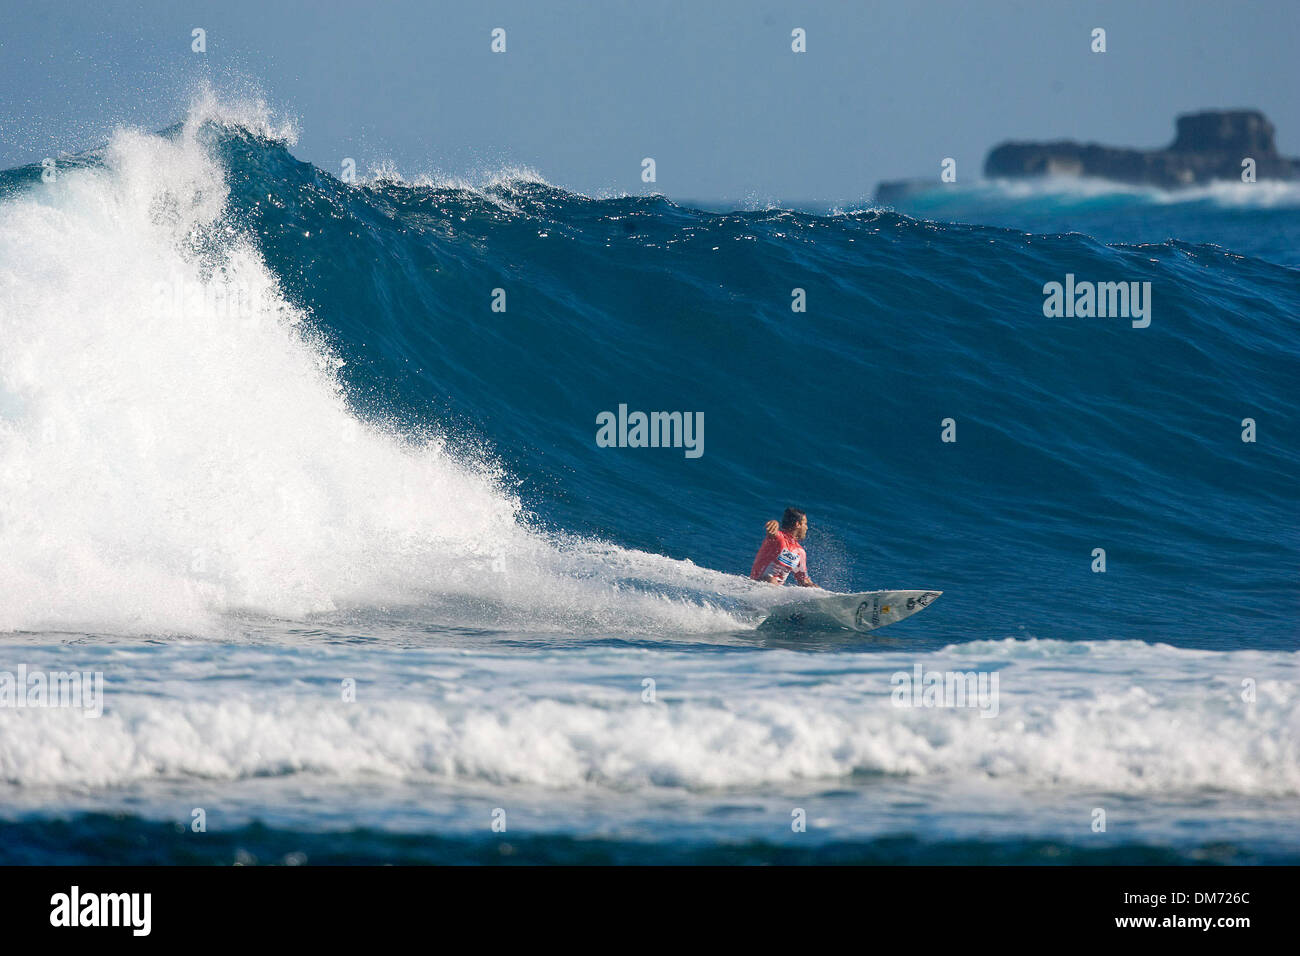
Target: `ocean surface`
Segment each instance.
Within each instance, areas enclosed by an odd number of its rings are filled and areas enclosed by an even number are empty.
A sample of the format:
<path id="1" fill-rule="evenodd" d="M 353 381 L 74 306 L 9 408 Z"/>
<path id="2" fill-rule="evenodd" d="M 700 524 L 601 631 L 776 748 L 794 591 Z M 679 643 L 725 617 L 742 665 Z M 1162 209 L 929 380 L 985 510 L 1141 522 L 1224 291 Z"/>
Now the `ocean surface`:
<path id="1" fill-rule="evenodd" d="M 377 173 L 346 182 L 294 156 L 295 135 L 258 109 L 206 98 L 164 132 L 123 130 L 88 154 L 0 173 L 0 705 L 0 862 L 47 863 L 1300 863 L 1300 414 L 1300 188 L 1261 183 L 1174 194 L 1083 183 L 975 184 L 914 196 L 900 209 L 703 211 L 656 195 L 586 198 L 518 169 L 466 181 Z M 808 510 L 810 573 L 829 590 L 934 589 L 944 596 L 918 615 L 875 633 L 757 630 L 770 607 L 801 595 L 747 581 L 765 523 L 791 504 Z M 620 409 L 703 413 L 700 450 L 599 446 L 596 416 Z M 1081 281 L 1150 283 L 1149 327 L 1122 317 L 1045 317 L 1044 284 Z M 992 706 L 936 706 L 894 693 L 908 674 L 996 674 Z M 102 712 L 40 705 L 10 674 L 103 674 Z"/>

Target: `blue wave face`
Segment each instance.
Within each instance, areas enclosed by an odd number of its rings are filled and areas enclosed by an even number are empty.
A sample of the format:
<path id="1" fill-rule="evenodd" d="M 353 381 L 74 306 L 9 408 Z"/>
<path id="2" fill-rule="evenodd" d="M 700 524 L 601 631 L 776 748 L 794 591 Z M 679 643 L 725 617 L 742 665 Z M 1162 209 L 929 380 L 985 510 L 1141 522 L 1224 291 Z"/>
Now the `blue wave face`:
<path id="1" fill-rule="evenodd" d="M 1024 625 L 1067 638 L 1123 636 L 1197 646 L 1295 646 L 1298 441 L 1295 401 L 1300 273 L 1267 260 L 1176 240 L 1144 245 L 1105 244 L 1083 235 L 1038 235 L 871 212 L 825 217 L 778 211 L 710 215 L 653 196 L 593 200 L 528 180 L 506 180 L 476 190 L 385 182 L 346 186 L 255 136 L 225 134 L 220 142 L 234 216 L 253 236 L 291 298 L 309 310 L 349 362 L 343 374 L 354 399 L 488 441 L 515 480 L 526 506 L 553 526 L 743 575 L 761 538 L 761 523 L 792 503 L 810 512 L 809 561 L 815 580 L 839 590 L 926 586 L 946 591 L 941 613 L 971 637 L 1002 635 Z M 703 413 L 703 456 L 690 459 L 681 449 L 597 447 L 597 414 L 619 408 Z M 1083 281 L 1150 283 L 1150 327 L 1120 317 L 1044 317 L 1044 284 Z M 1256 421 L 1257 441 L 1242 441 L 1246 418 Z M 806 312 L 791 310 L 795 288 L 806 294 Z M 495 289 L 505 290 L 506 311 L 492 311 Z M 1105 550 L 1105 573 L 1095 572 L 1094 548 Z M 950 417 L 957 441 L 940 440 Z"/>
<path id="2" fill-rule="evenodd" d="M 1062 639 L 1131 638 L 1204 648 L 1296 647 L 1296 526 L 1299 273 L 1270 259 L 1176 239 L 1140 245 L 916 219 L 879 210 L 824 217 L 787 211 L 704 213 L 656 196 L 588 199 L 523 175 L 474 187 L 379 180 L 347 185 L 302 162 L 265 130 L 193 117 L 161 138 L 127 133 L 43 183 L 39 167 L 4 173 L 0 237 L 12 269 L 0 456 L 10 512 L 0 524 L 15 555 L 0 626 L 191 630 L 204 608 L 293 614 L 455 597 L 461 612 L 531 626 L 537 605 L 560 628 L 617 626 L 693 633 L 753 626 L 717 600 L 742 588 L 766 521 L 793 504 L 809 512 L 808 567 L 818 584 L 839 591 L 922 588 L 946 592 L 926 616 L 940 642 L 1030 632 Z M 635 414 L 670 413 L 664 447 L 635 447 Z M 1100 298 L 1131 315 L 1083 316 L 1083 288 L 1119 282 Z M 1070 305 L 1048 316 L 1051 283 Z M 529 573 L 497 575 L 506 554 Z M 48 329 L 23 317 L 69 316 Z M 161 285 L 168 309 L 149 308 Z M 57 517 L 37 529 L 31 513 Z"/>

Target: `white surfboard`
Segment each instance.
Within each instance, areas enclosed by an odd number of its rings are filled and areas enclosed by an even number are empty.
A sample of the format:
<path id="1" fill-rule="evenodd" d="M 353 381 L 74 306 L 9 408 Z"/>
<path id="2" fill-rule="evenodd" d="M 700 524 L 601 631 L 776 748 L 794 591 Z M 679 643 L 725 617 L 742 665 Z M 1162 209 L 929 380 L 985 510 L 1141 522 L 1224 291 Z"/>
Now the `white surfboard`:
<path id="1" fill-rule="evenodd" d="M 778 606 L 760 623 L 759 628 L 796 629 L 822 629 L 845 628 L 862 632 L 871 631 L 906 618 L 928 606 L 944 592 L 938 591 L 907 590 L 903 591 L 881 591 L 830 595 Z"/>

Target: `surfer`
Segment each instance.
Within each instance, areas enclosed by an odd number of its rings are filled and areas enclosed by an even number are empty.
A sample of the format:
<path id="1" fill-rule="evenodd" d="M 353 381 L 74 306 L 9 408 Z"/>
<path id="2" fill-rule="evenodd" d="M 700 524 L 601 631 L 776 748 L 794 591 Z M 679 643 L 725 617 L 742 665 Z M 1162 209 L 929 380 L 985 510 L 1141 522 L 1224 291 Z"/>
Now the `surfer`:
<path id="1" fill-rule="evenodd" d="M 816 587 L 807 572 L 806 552 L 799 542 L 807 536 L 808 522 L 805 512 L 795 508 L 786 508 L 779 526 L 776 520 L 769 520 L 766 525 L 767 536 L 760 547 L 752 567 L 750 578 L 781 586 L 791 573 L 799 586 Z"/>

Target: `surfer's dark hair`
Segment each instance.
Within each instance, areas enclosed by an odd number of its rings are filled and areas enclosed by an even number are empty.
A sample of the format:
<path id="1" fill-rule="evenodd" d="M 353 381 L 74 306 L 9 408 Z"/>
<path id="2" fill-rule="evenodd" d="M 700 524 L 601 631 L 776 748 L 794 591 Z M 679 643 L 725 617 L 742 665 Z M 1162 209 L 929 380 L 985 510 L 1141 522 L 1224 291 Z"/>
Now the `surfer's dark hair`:
<path id="1" fill-rule="evenodd" d="M 787 531 L 792 530 L 799 523 L 800 519 L 806 517 L 806 513 L 800 509 L 789 507 L 785 509 L 780 525 L 781 529 Z"/>

